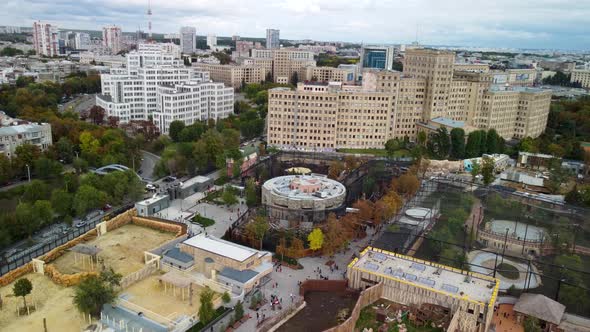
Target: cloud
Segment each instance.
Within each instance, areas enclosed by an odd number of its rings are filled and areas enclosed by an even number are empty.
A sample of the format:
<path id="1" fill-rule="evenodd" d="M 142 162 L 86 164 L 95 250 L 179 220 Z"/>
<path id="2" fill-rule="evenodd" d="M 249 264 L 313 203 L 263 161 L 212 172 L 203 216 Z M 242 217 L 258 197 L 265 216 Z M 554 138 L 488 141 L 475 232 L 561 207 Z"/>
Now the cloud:
<path id="1" fill-rule="evenodd" d="M 455 0 L 451 1 L 427 0 L 203 0 L 196 1 L 175 0 L 151 0 L 153 29 L 157 32 L 176 32 L 183 25 L 194 25 L 200 35 L 212 33 L 223 36 L 236 34 L 254 37 L 264 37 L 266 27 L 279 28 L 283 39 L 296 39 L 335 40 L 371 43 L 406 43 L 414 41 L 417 31 L 419 40 L 426 44 L 443 44 L 502 47 L 590 49 L 590 38 L 587 33 L 590 22 L 590 1 L 568 0 Z M 145 30 L 147 26 L 147 0 L 5 0 L 0 3 L 0 21 L 4 25 L 30 26 L 34 20 L 48 21 L 65 28 L 91 29 L 96 30 L 107 24 L 119 24 L 126 31 L 134 31 L 139 27 Z"/>

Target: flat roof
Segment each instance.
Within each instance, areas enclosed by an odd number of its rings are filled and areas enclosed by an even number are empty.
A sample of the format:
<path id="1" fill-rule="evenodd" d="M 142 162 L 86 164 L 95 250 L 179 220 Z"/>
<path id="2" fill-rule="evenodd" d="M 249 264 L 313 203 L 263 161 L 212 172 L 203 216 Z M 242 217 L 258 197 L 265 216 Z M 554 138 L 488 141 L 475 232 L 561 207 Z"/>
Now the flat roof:
<path id="1" fill-rule="evenodd" d="M 181 187 L 182 188 L 186 188 L 192 185 L 199 183 L 205 183 L 210 180 L 210 178 L 203 176 L 199 176 L 196 176 L 184 182 L 183 183 Z"/>
<path id="2" fill-rule="evenodd" d="M 256 250 L 243 246 L 201 233 L 184 241 L 184 244 L 200 249 L 241 262 L 258 253 Z"/>
<path id="3" fill-rule="evenodd" d="M 427 289 L 453 297 L 483 304 L 495 302 L 500 283 L 497 279 L 477 273 L 464 271 L 444 265 L 415 258 L 371 247 L 367 247 L 361 254 L 360 258 L 356 258 L 349 264 L 348 268 L 356 269 L 361 271 L 410 284 L 414 286 Z"/>
<path id="4" fill-rule="evenodd" d="M 439 117 L 435 118 L 430 120 L 430 121 L 443 125 L 455 128 L 463 128 L 465 124 L 463 121 L 456 121 L 449 118 Z"/>

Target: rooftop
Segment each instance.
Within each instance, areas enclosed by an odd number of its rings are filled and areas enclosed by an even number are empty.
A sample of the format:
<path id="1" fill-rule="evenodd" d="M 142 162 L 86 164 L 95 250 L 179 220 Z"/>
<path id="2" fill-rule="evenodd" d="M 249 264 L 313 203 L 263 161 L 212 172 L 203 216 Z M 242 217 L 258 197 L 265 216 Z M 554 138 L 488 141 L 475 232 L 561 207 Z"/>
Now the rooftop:
<path id="1" fill-rule="evenodd" d="M 481 303 L 494 303 L 500 283 L 498 279 L 476 273 L 464 271 L 436 263 L 422 260 L 374 248 L 369 247 L 361 253 L 360 258 L 353 260 L 347 268 L 357 269 L 372 274 L 380 275 L 386 278 L 412 284 L 414 286 L 432 290 L 449 296 Z"/>
<path id="2" fill-rule="evenodd" d="M 197 248 L 241 262 L 258 253 L 256 250 L 230 242 L 222 240 L 212 236 L 201 233 L 184 241 L 183 244 L 185 244 Z"/>
<path id="3" fill-rule="evenodd" d="M 1 127 L 0 128 L 0 135 L 4 136 L 5 135 L 12 135 L 21 134 L 29 132 L 35 132 L 39 131 L 42 127 L 41 126 L 45 124 L 42 124 L 31 123 L 29 124 L 24 124 Z"/>
<path id="4" fill-rule="evenodd" d="M 430 121 L 446 126 L 454 128 L 461 128 L 466 124 L 462 121 L 457 121 L 447 118 L 442 117 L 438 117 L 431 120 Z"/>
<path id="5" fill-rule="evenodd" d="M 187 188 L 195 184 L 200 183 L 205 183 L 210 180 L 210 178 L 203 176 L 196 176 L 184 182 L 183 183 L 181 187 L 182 188 Z"/>
<path id="6" fill-rule="evenodd" d="M 316 174 L 312 173 L 311 175 L 292 175 L 277 177 L 269 180 L 264 183 L 264 188 L 278 195 L 279 195 L 291 198 L 320 200 L 342 195 L 346 192 L 346 188 L 339 182 L 328 178 L 324 175 Z"/>

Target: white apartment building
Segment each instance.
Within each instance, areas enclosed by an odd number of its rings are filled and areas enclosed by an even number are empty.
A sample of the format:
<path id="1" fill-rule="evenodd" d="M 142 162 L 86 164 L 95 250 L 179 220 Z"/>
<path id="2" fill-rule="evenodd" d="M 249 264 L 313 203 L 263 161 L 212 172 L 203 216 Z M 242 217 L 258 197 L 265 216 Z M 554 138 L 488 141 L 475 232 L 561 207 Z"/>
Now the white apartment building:
<path id="1" fill-rule="evenodd" d="M 276 29 L 267 29 L 266 32 L 266 48 L 269 49 L 278 49 L 280 46 L 280 30 Z"/>
<path id="2" fill-rule="evenodd" d="M 73 49 L 80 50 L 86 50 L 90 49 L 91 43 L 91 39 L 89 34 L 76 32 L 73 37 L 73 42 L 71 46 Z"/>
<path id="3" fill-rule="evenodd" d="M 185 27 L 181 27 L 179 36 L 180 40 L 180 44 L 181 52 L 185 54 L 193 54 L 196 50 L 196 28 L 187 26 Z"/>
<path id="4" fill-rule="evenodd" d="M 213 47 L 217 46 L 217 39 L 216 35 L 210 35 L 212 34 L 208 35 L 207 34 L 206 40 L 206 44 L 211 48 L 215 48 Z"/>
<path id="5" fill-rule="evenodd" d="M 122 32 L 121 28 L 117 26 L 112 25 L 110 26 L 103 27 L 103 31 L 102 35 L 103 39 L 103 45 L 110 50 L 112 54 L 118 54 L 122 49 Z"/>
<path id="6" fill-rule="evenodd" d="M 188 126 L 196 122 L 212 119 L 216 120 L 225 118 L 233 113 L 234 97 L 233 87 L 225 87 L 223 83 L 216 83 L 207 81 L 195 80 L 171 86 L 169 85 L 160 85 L 157 89 L 157 109 L 153 116 L 154 123 L 159 129 L 161 133 L 168 134 L 170 123 L 177 120 L 182 121 Z"/>
<path id="7" fill-rule="evenodd" d="M 15 155 L 16 148 L 24 144 L 37 145 L 42 152 L 52 145 L 52 140 L 51 125 L 47 123 L 29 123 L 29 122 L 16 119 L 11 119 L 2 112 L 0 112 L 0 119 L 2 119 L 2 126 L 0 126 L 0 153 L 10 158 L 14 157 Z"/>
<path id="8" fill-rule="evenodd" d="M 33 22 L 33 43 L 36 54 L 51 57 L 59 55 L 59 51 L 58 30 L 57 26 L 47 23 L 37 22 Z"/>

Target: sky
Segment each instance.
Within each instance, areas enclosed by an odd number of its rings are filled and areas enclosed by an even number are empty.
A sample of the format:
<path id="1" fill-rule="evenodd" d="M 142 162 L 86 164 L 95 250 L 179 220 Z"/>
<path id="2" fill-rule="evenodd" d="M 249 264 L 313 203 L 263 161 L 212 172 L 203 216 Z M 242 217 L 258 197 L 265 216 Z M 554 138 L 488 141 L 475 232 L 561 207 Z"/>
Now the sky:
<path id="1" fill-rule="evenodd" d="M 411 43 L 417 39 L 422 44 L 509 48 L 563 49 L 590 50 L 590 0 L 381 0 L 151 0 L 153 31 L 161 33 L 177 32 L 181 26 L 195 26 L 199 35 L 214 34 L 221 36 L 239 35 L 249 37 L 265 37 L 265 28 L 279 28 L 281 39 L 310 39 L 324 41 L 339 41 L 373 43 Z M 69 0 L 1 0 L 0 5 L 0 25 L 30 26 L 35 19 L 56 24 L 61 28 L 98 30 L 104 25 L 117 24 L 125 31 L 147 30 L 147 0 Z"/>

